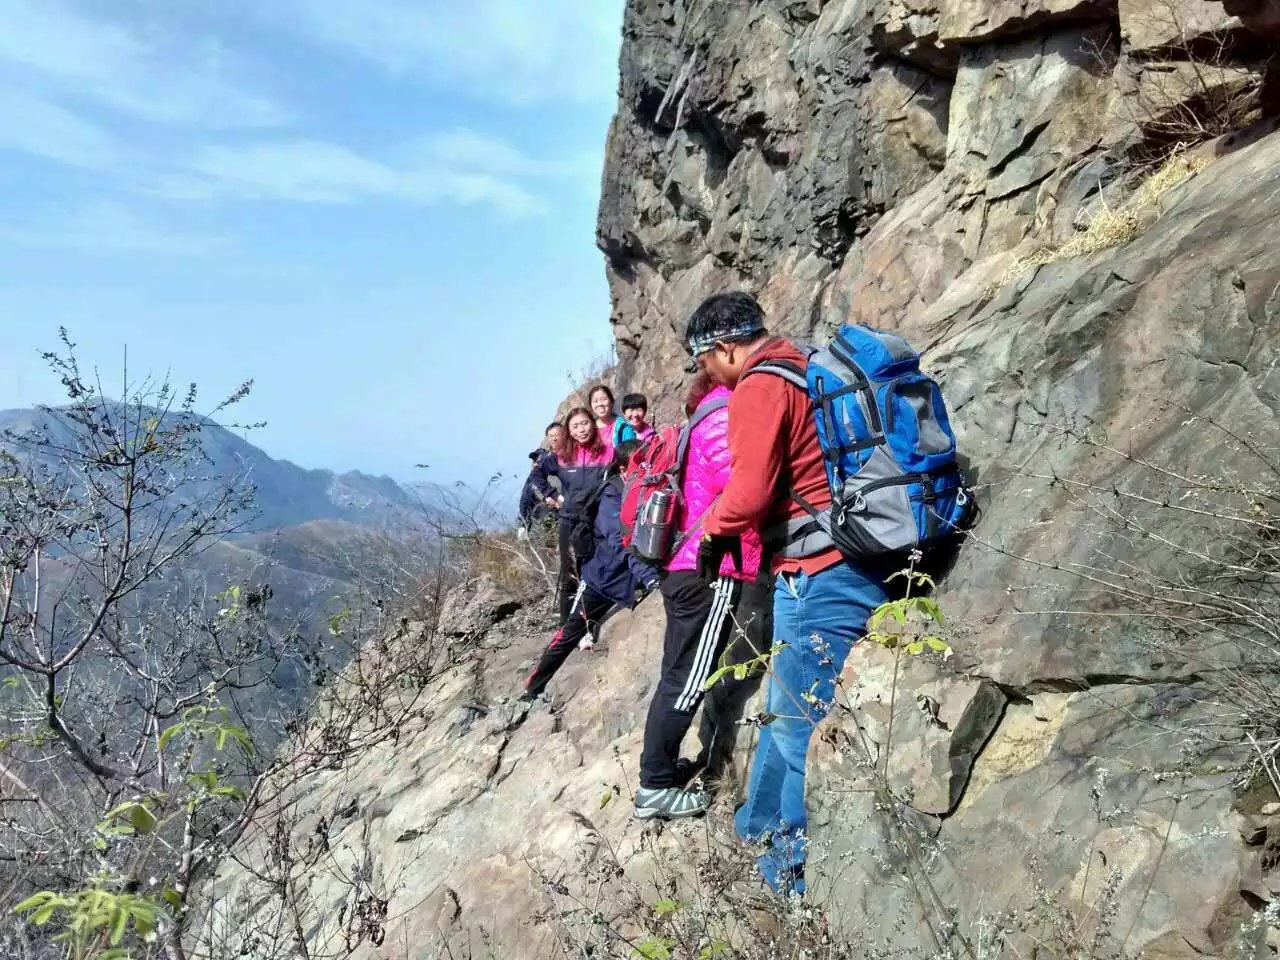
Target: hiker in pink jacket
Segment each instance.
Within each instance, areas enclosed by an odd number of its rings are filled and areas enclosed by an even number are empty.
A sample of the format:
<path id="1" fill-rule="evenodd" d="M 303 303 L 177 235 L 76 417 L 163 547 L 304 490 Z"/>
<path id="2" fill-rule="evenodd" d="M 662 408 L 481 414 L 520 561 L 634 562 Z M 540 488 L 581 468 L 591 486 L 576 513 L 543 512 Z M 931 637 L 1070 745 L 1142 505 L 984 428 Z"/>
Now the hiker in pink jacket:
<path id="1" fill-rule="evenodd" d="M 696 380 L 689 399 L 695 401 L 693 415 L 706 408 L 712 411 L 691 430 L 687 459 L 682 472 L 682 493 L 685 506 L 679 536 L 683 541 L 665 568 L 671 572 L 696 570 L 702 520 L 727 483 L 730 471 L 727 403 L 731 393 L 726 387 Z M 719 570 L 720 576 L 738 580 L 753 580 L 759 570 L 762 548 L 757 531 L 748 531 L 741 540 L 742 568 L 738 568 L 733 557 L 725 555 Z M 705 386 L 710 391 L 697 398 Z"/>
<path id="2" fill-rule="evenodd" d="M 566 416 L 564 439 L 554 451 L 556 457 L 543 459 L 535 465 L 532 479 L 537 484 L 546 485 L 548 476 L 557 476 L 562 486 L 558 506 L 559 550 L 559 572 L 557 588 L 559 620 L 562 624 L 568 619 L 579 584 L 580 571 L 593 549 L 592 528 L 597 497 L 603 483 L 606 470 L 613 457 L 613 450 L 599 439 L 591 410 L 577 406 Z"/>
<path id="3" fill-rule="evenodd" d="M 684 789 L 692 773 L 706 761 L 713 731 L 702 725 L 703 755 L 693 761 L 679 760 L 680 745 L 703 698 L 705 684 L 729 643 L 746 632 L 766 651 L 771 638 L 761 636 L 765 592 L 751 589 L 761 565 L 762 546 L 757 531 L 743 533 L 738 549 L 723 557 L 717 570 L 699 569 L 700 523 L 727 483 L 730 471 L 727 403 L 731 391 L 700 376 L 691 388 L 686 408 L 692 419 L 687 456 L 680 476 L 683 508 L 675 552 L 669 560 L 661 586 L 667 616 L 661 675 L 648 710 L 635 815 L 641 819 L 695 816 L 706 811 L 711 799 L 705 791 Z M 709 702 L 703 716 L 722 713 Z M 720 691 L 713 687 L 713 701 Z"/>

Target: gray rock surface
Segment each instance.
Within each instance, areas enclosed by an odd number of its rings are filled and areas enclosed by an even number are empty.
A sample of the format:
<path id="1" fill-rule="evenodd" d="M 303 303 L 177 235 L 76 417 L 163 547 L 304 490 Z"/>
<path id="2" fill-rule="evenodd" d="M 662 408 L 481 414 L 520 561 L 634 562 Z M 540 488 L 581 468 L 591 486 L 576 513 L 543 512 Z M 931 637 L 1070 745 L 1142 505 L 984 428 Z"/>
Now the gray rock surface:
<path id="1" fill-rule="evenodd" d="M 1123 40 L 1130 50 L 1140 52 L 1162 48 L 1176 51 L 1201 38 L 1219 36 L 1240 26 L 1240 21 L 1227 12 L 1220 3 L 1209 0 L 1119 0 L 1118 12 Z"/>
<path id="2" fill-rule="evenodd" d="M 548 918 L 574 915 L 577 897 L 609 891 L 600 915 L 624 930 L 641 904 L 638 893 L 679 876 L 689 883 L 712 838 L 702 822 L 655 828 L 630 819 L 644 717 L 661 649 L 662 605 L 657 595 L 609 620 L 593 653 L 576 652 L 552 682 L 549 701 L 517 702 L 523 678 L 549 638 L 541 611 L 526 611 L 498 620 L 493 608 L 511 602 L 500 592 L 469 582 L 449 600 L 494 625 L 457 652 L 457 660 L 427 690 L 427 717 L 350 765 L 308 778 L 282 805 L 299 848 L 321 836 L 327 856 L 299 883 L 311 955 L 350 955 L 359 958 L 457 958 L 484 942 L 493 957 L 557 957 L 560 931 Z M 268 822 L 240 839 L 236 862 L 228 861 L 202 892 L 202 902 L 220 905 L 203 923 L 204 938 L 248 957 L 264 955 L 238 937 L 256 924 L 275 925 L 280 904 L 242 864 L 270 862 L 279 847 Z M 352 910 L 359 891 L 386 903 L 377 941 L 352 936 Z M 726 792 L 715 817 L 719 834 L 734 799 Z M 487 592 L 489 608 L 475 601 Z M 364 884 L 353 893 L 352 876 Z"/>
<path id="3" fill-rule="evenodd" d="M 442 636 L 453 639 L 478 639 L 483 637 L 492 626 L 510 617 L 534 600 L 530 596 L 514 595 L 486 574 L 460 584 L 446 596 L 441 607 L 437 629 Z"/>

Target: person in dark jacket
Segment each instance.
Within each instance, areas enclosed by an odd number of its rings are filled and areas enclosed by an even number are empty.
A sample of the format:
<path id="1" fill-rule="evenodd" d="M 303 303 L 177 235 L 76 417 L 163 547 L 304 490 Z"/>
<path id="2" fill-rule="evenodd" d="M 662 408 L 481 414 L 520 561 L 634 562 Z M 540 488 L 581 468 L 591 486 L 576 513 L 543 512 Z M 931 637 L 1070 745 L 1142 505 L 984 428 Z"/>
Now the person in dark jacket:
<path id="1" fill-rule="evenodd" d="M 561 484 L 559 519 L 559 577 L 557 586 L 559 621 L 563 624 L 567 620 L 578 585 L 581 568 L 594 549 L 591 526 L 596 494 L 599 490 L 612 457 L 612 450 L 600 441 L 591 411 L 582 406 L 570 411 L 565 422 L 568 436 L 556 455 L 554 462 L 543 462 L 536 471 L 545 475 L 553 469 Z"/>
<path id="2" fill-rule="evenodd" d="M 557 421 L 547 425 L 544 436 L 544 445 L 530 453 L 531 469 L 522 489 L 518 510 L 519 523 L 528 530 L 532 530 L 539 522 L 550 521 L 552 526 L 560 505 L 559 493 L 551 483 L 550 478 L 558 475 L 556 452 L 562 449 L 567 435 L 563 424 Z"/>
<path id="3" fill-rule="evenodd" d="M 637 559 L 624 549 L 619 515 L 622 501 L 622 483 L 620 471 L 639 444 L 631 440 L 618 447 L 601 489 L 593 527 L 594 549 L 582 567 L 580 583 L 571 605 L 570 614 L 558 629 L 525 682 L 522 699 L 531 700 L 540 694 L 574 649 L 591 649 L 601 624 L 615 608 L 631 608 L 637 603 L 637 592 L 646 592 L 657 586 L 657 569 Z"/>

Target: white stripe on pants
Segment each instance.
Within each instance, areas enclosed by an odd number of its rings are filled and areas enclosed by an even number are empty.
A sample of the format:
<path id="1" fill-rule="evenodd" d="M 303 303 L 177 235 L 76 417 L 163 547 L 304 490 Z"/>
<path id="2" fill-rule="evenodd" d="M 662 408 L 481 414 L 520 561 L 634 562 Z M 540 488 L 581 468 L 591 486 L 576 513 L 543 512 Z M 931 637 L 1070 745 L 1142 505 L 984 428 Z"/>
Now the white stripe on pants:
<path id="1" fill-rule="evenodd" d="M 730 614 L 734 604 L 734 594 L 737 581 L 728 577 L 720 576 L 713 587 L 715 595 L 706 620 L 703 625 L 693 663 L 684 688 L 674 703 L 675 709 L 686 712 L 692 710 L 710 673 L 717 643 L 726 619 Z"/>

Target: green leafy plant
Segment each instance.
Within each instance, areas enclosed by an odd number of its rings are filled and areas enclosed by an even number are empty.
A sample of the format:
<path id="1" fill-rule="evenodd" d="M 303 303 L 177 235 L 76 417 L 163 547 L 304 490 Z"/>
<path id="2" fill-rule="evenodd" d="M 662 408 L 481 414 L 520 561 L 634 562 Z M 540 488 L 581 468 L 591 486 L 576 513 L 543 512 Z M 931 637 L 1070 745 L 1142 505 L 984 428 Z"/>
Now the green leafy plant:
<path id="1" fill-rule="evenodd" d="M 345 628 L 352 615 L 352 610 L 344 608 L 332 614 L 328 619 L 328 631 L 331 637 L 340 637 L 344 634 Z"/>
<path id="2" fill-rule="evenodd" d="M 241 586 L 234 583 L 221 593 L 215 595 L 212 599 L 216 602 L 224 604 L 218 610 L 216 615 L 219 620 L 233 620 L 238 616 L 241 610 Z"/>
<path id="3" fill-rule="evenodd" d="M 161 795 L 123 802 L 108 812 L 98 826 L 99 833 L 128 834 L 147 834 L 153 832 L 160 821 L 152 808 L 155 803 L 164 799 Z"/>
<path id="4" fill-rule="evenodd" d="M 668 916 L 677 912 L 681 909 L 683 905 L 679 900 L 671 899 L 662 899 L 655 903 L 653 909 L 656 915 L 660 917 Z"/>
<path id="5" fill-rule="evenodd" d="M 15 906 L 14 910 L 35 927 L 58 927 L 51 940 L 66 946 L 70 960 L 126 960 L 133 954 L 123 945 L 131 927 L 137 939 L 148 942 L 154 939 L 164 911 L 161 905 L 150 898 L 132 893 L 118 893 L 96 885 L 90 888 L 65 894 L 47 890 L 38 892 Z"/>
<path id="6" fill-rule="evenodd" d="M 251 753 L 253 749 L 252 738 L 244 728 L 224 721 L 230 715 L 225 707 L 198 705 L 185 710 L 183 719 L 162 731 L 158 741 L 158 747 L 162 752 L 172 739 L 181 733 L 198 738 L 213 737 L 215 750 L 224 751 L 229 741 L 234 741 L 243 749 Z"/>
<path id="7" fill-rule="evenodd" d="M 635 955 L 643 960 L 671 960 L 673 948 L 678 945 L 678 941 L 670 937 L 655 936 L 636 942 L 634 948 Z"/>
<path id="8" fill-rule="evenodd" d="M 890 580 L 905 578 L 910 582 L 906 596 L 881 604 L 868 619 L 868 639 L 890 650 L 898 650 L 912 656 L 918 655 L 928 650 L 949 658 L 952 652 L 950 645 L 936 633 L 946 622 L 938 603 L 930 597 L 916 593 L 916 589 L 933 589 L 935 584 L 931 577 L 909 568 L 891 575 Z"/>
<path id="9" fill-rule="evenodd" d="M 745 661 L 737 663 L 726 662 L 729 656 L 728 649 L 722 656 L 719 666 L 713 671 L 704 684 L 703 690 L 709 690 L 723 679 L 731 674 L 735 680 L 741 681 L 746 679 L 758 670 L 763 671 L 775 655 L 785 648 L 787 644 L 774 644 L 770 650 Z"/>

